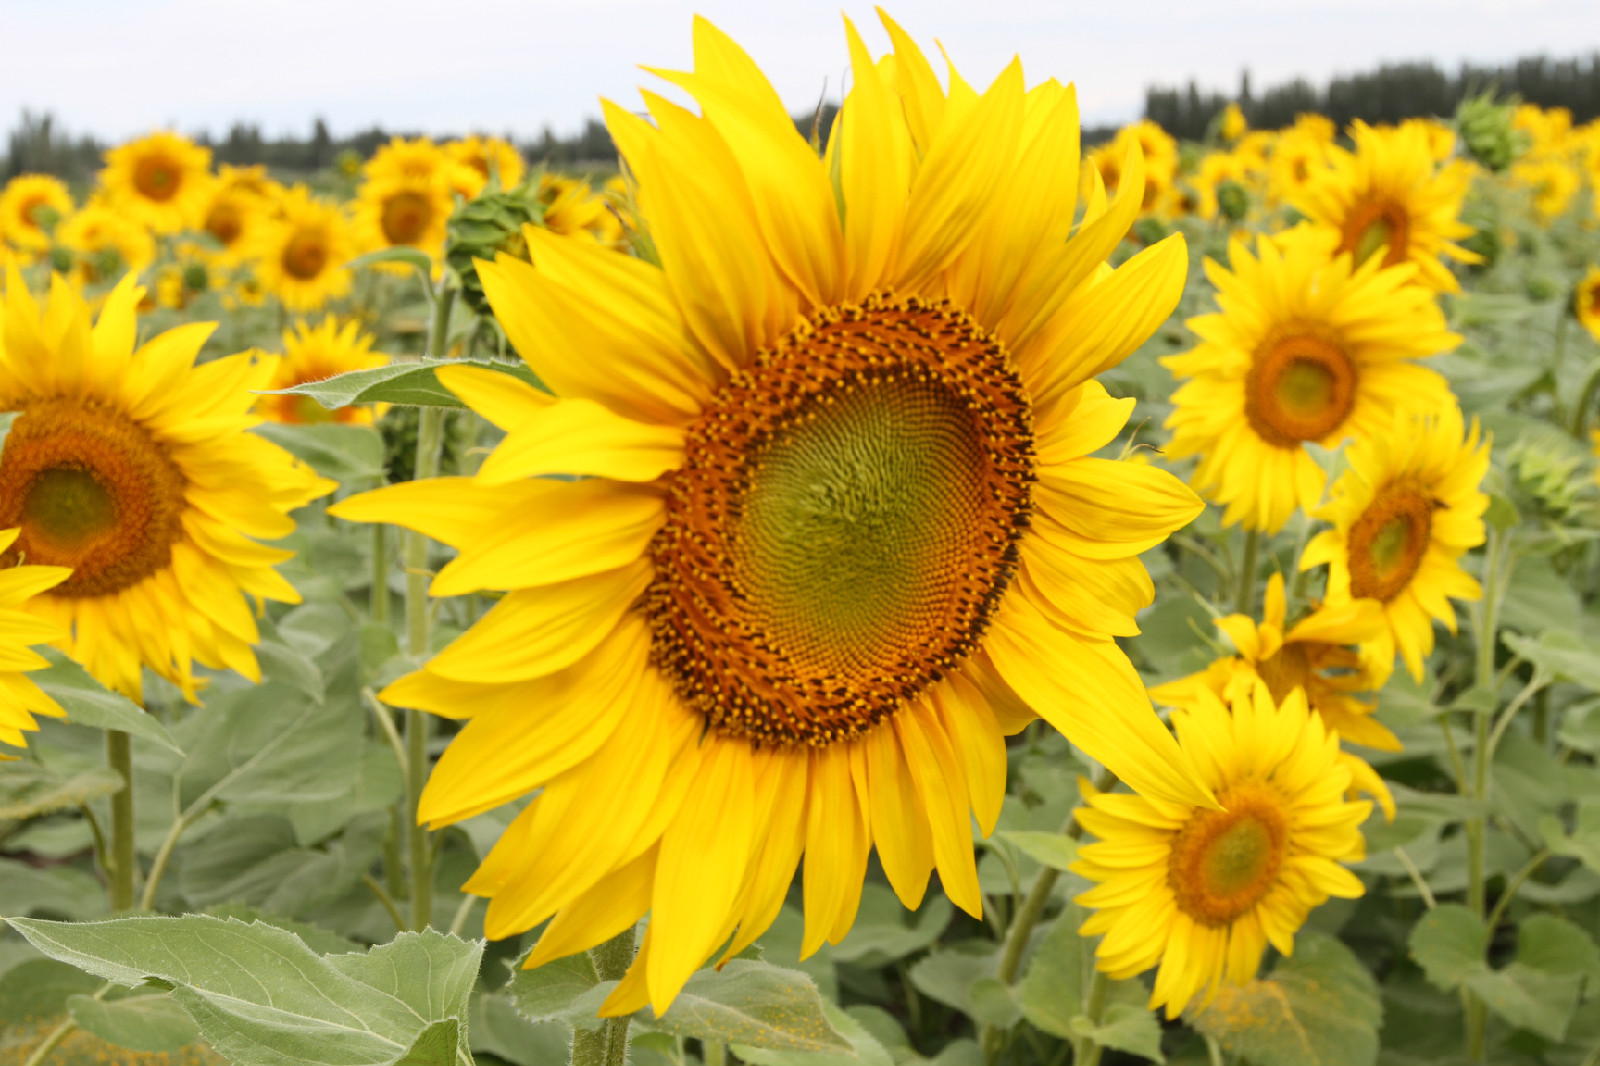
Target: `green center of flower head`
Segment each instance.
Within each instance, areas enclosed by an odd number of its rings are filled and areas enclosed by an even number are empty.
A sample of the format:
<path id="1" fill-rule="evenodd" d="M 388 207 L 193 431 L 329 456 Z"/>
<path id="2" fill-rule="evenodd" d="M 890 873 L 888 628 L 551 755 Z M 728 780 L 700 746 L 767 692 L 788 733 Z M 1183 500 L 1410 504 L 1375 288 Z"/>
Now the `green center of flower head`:
<path id="1" fill-rule="evenodd" d="M 1267 827 L 1258 817 L 1246 816 L 1235 821 L 1215 837 L 1205 858 L 1205 876 L 1211 891 L 1227 895 L 1233 895 L 1257 880 L 1271 853 L 1271 837 Z"/>
<path id="2" fill-rule="evenodd" d="M 1387 602 L 1403 591 L 1419 568 L 1431 540 L 1433 503 L 1430 498 L 1414 485 L 1398 484 L 1380 490 L 1347 533 L 1347 560 L 1351 577 L 1351 594 L 1356 597 L 1368 597 Z"/>
<path id="3" fill-rule="evenodd" d="M 24 522 L 45 532 L 53 540 L 65 546 L 79 546 L 114 529 L 117 523 L 117 506 L 113 494 L 88 470 L 65 467 L 39 471 L 29 489 L 22 507 L 22 518 Z"/>
<path id="4" fill-rule="evenodd" d="M 779 744 L 826 744 L 860 734 L 944 675 L 975 648 L 1016 564 L 1016 543 L 1028 521 L 1033 475 L 1031 415 L 1024 391 L 999 343 L 949 306 L 872 296 L 862 306 L 825 309 L 734 377 L 689 432 L 684 464 L 672 482 L 667 521 L 652 547 L 657 578 L 645 598 L 657 659 L 684 699 L 723 731 Z"/>
<path id="5" fill-rule="evenodd" d="M 1354 407 L 1358 373 L 1340 338 L 1300 324 L 1292 324 L 1271 334 L 1259 345 L 1246 380 L 1245 415 L 1259 435 L 1267 442 L 1280 447 L 1294 447 L 1306 441 L 1321 441 L 1340 429 Z"/>
<path id="6" fill-rule="evenodd" d="M 1384 266 L 1393 266 L 1406 261 L 1409 236 L 1408 219 L 1403 206 L 1385 201 L 1375 201 L 1360 204 L 1351 210 L 1345 221 L 1343 239 L 1339 251 L 1351 253 L 1359 265 L 1384 248 L 1388 249 L 1383 261 Z"/>
<path id="7" fill-rule="evenodd" d="M 1253 908 L 1275 884 L 1287 851 L 1289 826 L 1282 797 L 1269 785 L 1255 780 L 1238 783 L 1217 797 L 1225 809 L 1197 811 L 1172 840 L 1167 879 L 1178 908 L 1200 924 L 1214 928 L 1232 921 Z"/>

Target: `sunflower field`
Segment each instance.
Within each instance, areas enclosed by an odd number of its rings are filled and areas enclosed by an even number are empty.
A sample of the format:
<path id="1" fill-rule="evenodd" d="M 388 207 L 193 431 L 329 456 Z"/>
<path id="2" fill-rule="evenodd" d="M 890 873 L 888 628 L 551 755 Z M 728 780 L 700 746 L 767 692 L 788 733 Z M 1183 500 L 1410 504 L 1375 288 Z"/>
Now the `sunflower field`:
<path id="1" fill-rule="evenodd" d="M 604 105 L 621 172 L 556 174 L 494 138 L 402 139 L 304 180 L 223 165 L 180 134 L 159 131 L 108 151 L 92 188 L 22 174 L 0 202 L 0 1062 L 372 1066 L 914 1066 L 1511 1064 L 1597 1066 L 1600 1047 L 1600 123 L 1484 94 L 1442 118 L 1340 128 L 1314 113 L 1265 132 L 1230 108 L 1193 144 L 1144 121 L 1085 147 L 1073 86 L 1007 69 L 977 88 L 882 17 L 891 50 L 877 58 L 847 21 L 851 89 L 831 122 L 795 120 L 747 53 L 704 19 L 693 24 L 694 70 L 658 73 L 680 98 Z"/>

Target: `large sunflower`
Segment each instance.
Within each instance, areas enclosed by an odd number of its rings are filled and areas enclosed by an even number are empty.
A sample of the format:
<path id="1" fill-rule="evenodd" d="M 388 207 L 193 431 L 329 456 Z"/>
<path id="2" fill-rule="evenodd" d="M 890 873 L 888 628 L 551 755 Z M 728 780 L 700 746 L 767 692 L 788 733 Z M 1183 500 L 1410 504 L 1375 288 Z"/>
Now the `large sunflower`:
<path id="1" fill-rule="evenodd" d="M 1202 342 L 1192 350 L 1161 360 L 1183 383 L 1173 394 L 1175 409 L 1165 425 L 1174 432 L 1167 450 L 1174 457 L 1200 456 L 1191 481 L 1201 492 L 1226 507 L 1224 522 L 1276 533 L 1297 508 L 1313 508 L 1321 499 L 1326 475 L 1304 445 L 1336 447 L 1347 438 L 1383 431 L 1396 409 L 1445 406 L 1453 402 L 1445 379 L 1411 361 L 1449 350 L 1461 340 L 1449 331 L 1431 292 L 1413 283 L 1413 267 L 1386 268 L 1374 259 L 1355 267 L 1347 254 L 1330 257 L 1327 237 L 1303 226 L 1276 238 L 1258 237 L 1256 258 L 1237 240 L 1229 248 L 1230 270 L 1208 259 L 1204 269 L 1217 288 L 1220 311 L 1187 321 Z"/>
<path id="2" fill-rule="evenodd" d="M 898 896 L 915 907 L 936 867 L 948 895 L 973 915 L 981 911 L 969 822 L 992 830 L 1005 790 L 1005 736 L 1040 714 L 1139 788 L 1173 803 L 1211 803 L 1112 637 L 1131 633 L 1152 588 L 1138 556 L 1199 513 L 1200 501 L 1168 473 L 1086 456 L 1113 440 L 1131 410 L 1090 379 L 1134 350 L 1170 312 L 1184 283 L 1186 250 L 1171 238 L 1110 271 L 1103 262 L 1139 213 L 1143 177 L 1135 148 L 1115 202 L 1091 202 L 1073 237 L 1079 128 L 1073 90 L 1049 81 L 1026 93 L 1015 62 L 981 96 L 953 73 L 948 97 L 917 46 L 885 18 L 896 47 L 892 82 L 846 23 L 855 82 L 819 160 L 747 54 L 703 19 L 695 23 L 695 71 L 663 75 L 698 98 L 703 117 L 646 93 L 653 124 L 607 102 L 608 125 L 637 181 L 640 216 L 661 265 L 527 227 L 531 264 L 507 257 L 479 265 L 487 295 L 512 342 L 558 399 L 490 369 L 441 369 L 448 386 L 509 434 L 475 476 L 394 485 L 337 505 L 337 516 L 405 525 L 460 549 L 431 586 L 435 595 L 511 590 L 473 629 L 383 695 L 389 702 L 470 720 L 434 769 L 420 813 L 441 826 L 537 791 L 467 886 L 490 900 L 486 929 L 499 938 L 549 920 L 530 965 L 592 947 L 652 912 L 641 954 L 605 1010 L 664 1009 L 717 946 L 741 951 L 774 920 L 803 853 L 807 955 L 851 928 L 872 844 Z"/>
<path id="3" fill-rule="evenodd" d="M 375 338 L 363 330 L 359 321 L 352 319 L 341 325 L 331 314 L 314 328 L 303 322 L 282 334 L 284 356 L 278 363 L 270 385 L 271 390 L 283 390 L 305 383 L 319 381 L 344 373 L 377 368 L 389 363 L 389 356 L 371 351 Z M 335 421 L 350 424 L 371 424 L 376 413 L 371 405 L 349 406 L 329 411 L 311 397 L 291 394 L 261 396 L 258 407 L 259 413 L 278 422 L 295 423 Z"/>
<path id="4" fill-rule="evenodd" d="M 54 701 L 25 676 L 25 672 L 45 667 L 49 662 L 29 648 L 29 644 L 48 644 L 60 641 L 65 635 L 57 627 L 30 614 L 25 608 L 30 599 L 58 585 L 69 577 L 71 571 L 62 567 L 24 565 L 0 567 L 0 743 L 20 747 L 27 745 L 23 733 L 37 729 L 35 713 L 59 718 L 65 713 Z M 0 531 L 0 553 L 6 552 L 17 539 L 20 531 L 14 528 Z M 12 758 L 0 750 L 0 760 Z"/>
<path id="5" fill-rule="evenodd" d="M 1210 692 L 1172 716 L 1184 749 L 1192 753 L 1224 809 L 1195 808 L 1147 796 L 1091 792 L 1076 818 L 1097 840 L 1082 847 L 1071 871 L 1098 884 L 1076 900 L 1097 910 L 1079 928 L 1084 937 L 1105 934 L 1096 951 L 1098 969 L 1123 980 L 1159 965 L 1150 1002 L 1175 1018 L 1196 996 L 1208 1003 L 1224 983 L 1242 985 L 1254 979 L 1267 944 L 1291 956 L 1295 935 L 1311 909 L 1333 896 L 1352 899 L 1364 893 L 1362 882 L 1339 864 L 1365 857 L 1361 826 L 1372 805 L 1344 798 L 1352 778 L 1341 760 L 1338 738 L 1308 709 L 1303 692 L 1297 689 L 1277 705 L 1262 682 L 1251 693 L 1227 707 Z"/>
<path id="6" fill-rule="evenodd" d="M 1420 281 L 1439 291 L 1459 292 L 1459 284 L 1440 257 L 1450 257 L 1465 263 L 1481 262 L 1481 258 L 1451 242 L 1472 235 L 1474 228 L 1459 221 L 1459 211 L 1470 186 L 1471 168 L 1464 160 L 1436 166 L 1428 128 L 1414 123 L 1396 127 L 1372 127 L 1357 119 L 1350 127 L 1355 152 L 1333 145 L 1328 150 L 1328 166 L 1291 198 L 1291 204 L 1316 224 L 1337 232 L 1340 250 L 1363 262 L 1384 248 L 1383 264 L 1415 263 Z"/>
<path id="7" fill-rule="evenodd" d="M 1482 517 L 1489 499 L 1479 488 L 1489 464 L 1489 444 L 1481 439 L 1476 418 L 1465 434 L 1461 412 L 1453 404 L 1429 415 L 1398 416 L 1387 430 L 1359 440 L 1347 452 L 1348 469 L 1334 485 L 1329 502 L 1316 515 L 1334 525 L 1312 539 L 1302 557 L 1302 568 L 1329 564 L 1328 600 L 1335 603 L 1367 597 L 1382 602 L 1388 626 L 1362 648 L 1379 685 L 1390 675 L 1397 647 L 1413 678 L 1422 679 L 1423 661 L 1434 646 L 1433 620 L 1454 631 L 1457 617 L 1449 599 L 1475 600 L 1481 596 L 1481 585 L 1460 567 L 1460 556 L 1486 539 Z"/>
<path id="8" fill-rule="evenodd" d="M 25 252 L 47 251 L 52 242 L 52 230 L 59 221 L 72 213 L 74 204 L 67 186 L 57 178 L 48 175 L 24 174 L 10 180 L 0 195 L 0 235 L 14 247 Z"/>
<path id="9" fill-rule="evenodd" d="M 59 644 L 102 682 L 135 699 L 141 698 L 141 667 L 148 666 L 194 697 L 193 661 L 259 678 L 251 645 L 258 639 L 255 619 L 245 595 L 298 603 L 299 596 L 272 567 L 291 555 L 250 538 L 278 539 L 294 531 L 289 512 L 335 487 L 265 439 L 250 433 L 253 391 L 267 387 L 276 361 L 244 354 L 192 365 L 213 324 L 191 324 L 163 333 L 135 349 L 135 308 L 142 294 L 129 275 L 113 290 L 93 328 L 81 297 L 58 278 L 42 310 L 14 271 L 7 279 L 0 361 L 0 412 L 19 412 L 0 450 L 0 528 L 20 527 L 20 535 L 0 557 L 0 567 L 26 561 L 73 568 L 71 578 L 28 602 L 27 610 L 68 634 Z"/>
<path id="10" fill-rule="evenodd" d="M 210 151 L 173 132 L 159 131 L 107 151 L 99 181 L 114 205 L 156 233 L 171 234 L 197 226 L 208 200 Z"/>
<path id="11" fill-rule="evenodd" d="M 314 310 L 349 291 L 352 273 L 343 265 L 355 256 L 355 243 L 350 224 L 338 206 L 313 197 L 303 185 L 296 185 L 279 200 L 280 217 L 263 221 L 247 249 L 255 261 L 257 279 L 262 290 L 277 296 L 286 308 L 296 311 Z"/>

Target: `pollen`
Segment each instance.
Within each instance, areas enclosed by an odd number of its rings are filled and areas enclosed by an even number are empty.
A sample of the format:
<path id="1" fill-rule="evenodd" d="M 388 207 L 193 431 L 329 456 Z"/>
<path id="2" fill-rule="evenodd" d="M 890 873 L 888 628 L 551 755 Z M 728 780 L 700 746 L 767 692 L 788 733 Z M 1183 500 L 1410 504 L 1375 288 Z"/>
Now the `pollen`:
<path id="1" fill-rule="evenodd" d="M 53 399 L 30 404 L 13 424 L 0 453 L 0 528 L 20 527 L 20 536 L 0 561 L 1 566 L 17 562 L 70 567 L 74 573 L 51 594 L 65 597 L 100 596 L 118 592 L 170 565 L 172 545 L 180 538 L 186 481 L 167 451 L 143 427 L 116 411 L 88 401 Z"/>
<path id="2" fill-rule="evenodd" d="M 670 484 L 668 518 L 651 547 L 657 577 L 645 597 L 656 660 L 685 701 L 722 732 L 768 743 L 825 745 L 859 735 L 940 679 L 976 647 L 1016 565 L 1018 541 L 1028 525 L 1034 469 L 1031 410 L 1023 388 L 998 340 L 950 305 L 882 295 L 814 315 L 728 382 L 688 434 L 685 462 Z"/>

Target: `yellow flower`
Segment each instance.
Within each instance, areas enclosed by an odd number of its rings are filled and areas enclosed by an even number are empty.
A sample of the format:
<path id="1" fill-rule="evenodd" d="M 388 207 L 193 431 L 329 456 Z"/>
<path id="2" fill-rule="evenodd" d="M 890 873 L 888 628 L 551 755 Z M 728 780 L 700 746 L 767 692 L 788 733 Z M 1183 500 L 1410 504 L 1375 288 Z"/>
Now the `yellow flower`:
<path id="1" fill-rule="evenodd" d="M 125 271 L 140 272 L 150 265 L 155 255 L 154 242 L 146 229 L 102 201 L 92 200 L 62 222 L 55 233 L 58 244 L 74 253 L 73 277 L 81 284 L 92 285 L 121 276 Z"/>
<path id="2" fill-rule="evenodd" d="M 1456 292 L 1460 285 L 1440 258 L 1447 256 L 1466 263 L 1480 262 L 1480 257 L 1450 242 L 1471 235 L 1473 228 L 1459 221 L 1458 215 L 1470 183 L 1471 167 L 1460 161 L 1437 167 L 1427 129 L 1415 124 L 1394 128 L 1372 127 L 1358 120 L 1349 128 L 1356 149 L 1353 153 L 1337 145 L 1329 148 L 1329 167 L 1320 173 L 1290 202 L 1312 221 L 1339 234 L 1339 251 L 1350 253 L 1361 263 L 1387 248 L 1381 260 L 1388 266 L 1409 262 L 1418 266 L 1420 280 L 1436 290 Z"/>
<path id="3" fill-rule="evenodd" d="M 445 153 L 462 166 L 460 171 L 476 177 L 467 178 L 456 190 L 469 199 L 477 195 L 488 181 L 492 173 L 497 175 L 500 189 L 512 189 L 521 181 L 527 167 L 521 152 L 505 139 L 473 135 L 463 140 L 449 143 L 444 147 Z"/>
<path id="4" fill-rule="evenodd" d="M 1452 126 L 1437 119 L 1429 118 L 1414 118 L 1405 120 L 1400 124 L 1402 128 L 1415 127 L 1423 133 L 1427 140 L 1431 157 L 1437 162 L 1449 161 L 1455 153 L 1456 135 Z"/>
<path id="5" fill-rule="evenodd" d="M 159 131 L 106 152 L 106 166 L 98 178 L 113 205 L 158 234 L 174 233 L 197 226 L 207 201 L 211 152 L 175 133 Z"/>
<path id="6" fill-rule="evenodd" d="M 264 167 L 239 168 L 224 166 L 217 177 L 198 228 L 211 236 L 221 248 L 215 258 L 220 265 L 235 265 L 243 261 L 257 237 L 257 232 L 264 223 L 280 214 L 279 204 L 284 194 L 283 186 L 267 178 Z"/>
<path id="7" fill-rule="evenodd" d="M 70 578 L 28 602 L 26 610 L 62 630 L 60 645 L 104 684 L 140 700 L 145 665 L 195 697 L 193 661 L 260 679 L 251 646 L 259 637 L 246 595 L 298 603 L 297 592 L 271 567 L 292 554 L 256 542 L 284 537 L 295 529 L 288 512 L 335 488 L 267 440 L 250 433 L 252 395 L 271 379 L 275 360 L 239 355 L 192 364 L 213 326 L 195 323 L 158 335 L 136 349 L 135 307 L 142 293 L 130 275 L 116 285 L 92 329 L 87 308 L 72 287 L 57 279 L 42 310 L 15 273 L 9 275 L 4 303 L 4 340 L 0 347 L 0 412 L 19 412 L 0 451 L 0 528 L 20 527 L 20 536 L 0 557 L 0 567 L 18 559 L 73 568 Z"/>
<path id="8" fill-rule="evenodd" d="M 1600 265 L 1591 265 L 1586 274 L 1576 287 L 1574 295 L 1574 311 L 1580 323 L 1596 340 L 1600 342 Z"/>
<path id="9" fill-rule="evenodd" d="M 1240 139 L 1249 129 L 1248 123 L 1239 105 L 1235 103 L 1229 103 L 1221 115 L 1218 131 L 1223 141 L 1230 144 Z"/>
<path id="10" fill-rule="evenodd" d="M 1198 172 L 1194 177 L 1193 183 L 1199 198 L 1197 213 L 1203 219 L 1212 220 L 1217 217 L 1219 210 L 1218 188 L 1228 181 L 1247 188 L 1251 180 L 1247 160 L 1231 152 L 1216 152 L 1205 157 L 1201 162 Z"/>
<path id="11" fill-rule="evenodd" d="M 452 208 L 452 192 L 443 174 L 431 178 L 415 177 L 389 177 L 369 179 L 360 188 L 355 205 L 354 222 L 358 244 L 366 251 L 405 246 L 414 247 L 437 259 L 442 255 L 448 221 Z M 409 273 L 409 266 L 389 263 L 379 265 L 395 273 Z"/>
<path id="12" fill-rule="evenodd" d="M 407 181 L 418 180 L 427 182 L 442 180 L 448 183 L 451 172 L 457 168 L 457 162 L 429 138 L 420 137 L 413 140 L 397 137 L 378 149 L 364 167 L 366 181 L 398 180 Z"/>
<path id="13" fill-rule="evenodd" d="M 1581 179 L 1575 167 L 1569 162 L 1560 158 L 1545 157 L 1541 158 L 1527 158 L 1514 164 L 1510 169 L 1511 185 L 1529 190 L 1535 211 L 1542 221 L 1549 222 L 1564 213 L 1581 186 Z"/>
<path id="14" fill-rule="evenodd" d="M 315 329 L 303 322 L 283 333 L 284 356 L 278 363 L 270 388 L 280 390 L 353 371 L 371 369 L 387 365 L 389 356 L 371 351 L 375 338 L 361 329 L 360 323 L 352 319 L 341 326 L 335 317 L 329 315 Z M 352 406 L 329 411 L 312 398 L 294 395 L 260 396 L 258 413 L 279 422 L 298 423 L 333 421 L 350 424 L 370 424 L 380 412 L 366 406 Z"/>
<path id="15" fill-rule="evenodd" d="M 337 206 L 312 197 L 303 185 L 297 185 L 280 199 L 281 218 L 264 221 L 246 251 L 254 261 L 260 289 L 277 296 L 286 308 L 296 311 L 314 310 L 349 291 L 352 273 L 343 265 L 355 256 L 355 244 L 348 221 Z"/>
<path id="16" fill-rule="evenodd" d="M 1294 124 L 1283 133 L 1289 136 L 1305 137 L 1325 147 L 1333 144 L 1336 136 L 1336 128 L 1333 122 L 1325 116 L 1315 113 L 1301 113 L 1296 115 Z"/>
<path id="17" fill-rule="evenodd" d="M 336 516 L 410 526 L 459 549 L 431 586 L 437 596 L 510 589 L 479 624 L 382 696 L 394 704 L 470 719 L 433 770 L 420 814 L 440 826 L 537 792 L 466 887 L 490 898 L 485 927 L 497 938 L 549 921 L 529 965 L 588 949 L 652 912 L 641 954 L 604 1010 L 664 1009 L 714 949 L 743 950 L 772 923 L 804 855 L 805 954 L 843 937 L 853 922 L 872 845 L 899 898 L 916 907 L 935 867 L 948 896 L 972 915 L 982 910 L 969 827 L 992 830 L 1004 795 L 1005 737 L 1041 714 L 1129 781 L 1173 803 L 1211 803 L 1113 638 L 1131 632 L 1153 589 L 1138 556 L 1199 513 L 1201 502 L 1173 477 L 1151 467 L 1086 457 L 1115 438 L 1132 408 L 1091 379 L 1129 355 L 1169 314 L 1185 282 L 1187 255 L 1179 237 L 1145 250 L 1114 271 L 1104 263 L 1139 213 L 1143 169 L 1135 147 L 1117 199 L 1091 201 L 1077 229 L 1078 114 L 1072 91 L 1048 80 L 1028 92 L 1015 62 L 981 95 L 954 74 L 948 96 L 921 51 L 885 16 L 896 50 L 891 81 L 846 22 L 854 79 L 825 159 L 818 159 L 750 57 L 704 19 L 695 22 L 695 71 L 663 75 L 699 100 L 704 119 L 647 92 L 653 124 L 607 101 L 608 126 L 638 184 L 639 217 L 659 259 L 645 262 L 528 226 L 529 263 L 503 255 L 479 268 L 488 297 L 511 341 L 555 397 L 490 369 L 441 369 L 446 385 L 509 434 L 475 476 L 394 485 L 341 503 Z"/>
<path id="18" fill-rule="evenodd" d="M 73 200 L 65 184 L 58 179 L 47 175 L 25 174 L 12 179 L 0 195 L 0 238 L 22 251 L 35 252 L 47 250 L 52 242 L 51 231 L 58 222 L 73 212 Z"/>
<path id="19" fill-rule="evenodd" d="M 1078 822 L 1097 839 L 1081 848 L 1071 871 L 1097 884 L 1076 901 L 1095 910 L 1079 929 L 1084 936 L 1105 934 L 1096 951 L 1097 968 L 1122 980 L 1159 965 L 1150 1002 L 1174 1019 L 1197 997 L 1206 1005 L 1224 984 L 1242 985 L 1254 979 L 1267 944 L 1288 956 L 1309 911 L 1333 896 L 1352 899 L 1363 894 L 1363 884 L 1339 863 L 1362 859 L 1365 845 L 1359 828 L 1372 804 L 1345 800 L 1351 778 L 1334 735 L 1308 710 L 1304 694 L 1296 689 L 1277 706 L 1263 683 L 1228 709 L 1209 691 L 1171 717 L 1185 751 L 1192 752 L 1224 809 L 1195 808 L 1148 796 L 1087 792 L 1088 805 L 1078 810 Z"/>
<path id="20" fill-rule="evenodd" d="M 1276 204 L 1292 201 L 1327 164 L 1328 144 L 1312 134 L 1289 131 L 1279 138 L 1274 147 L 1268 163 L 1268 193 L 1271 203 Z"/>
<path id="21" fill-rule="evenodd" d="M 545 210 L 543 224 L 550 231 L 568 236 L 583 236 L 603 245 L 614 246 L 621 243 L 623 236 L 622 224 L 605 196 L 595 194 L 587 182 L 546 173 L 541 176 L 537 195 Z"/>
<path id="22" fill-rule="evenodd" d="M 1431 292 L 1413 283 L 1414 267 L 1383 268 L 1375 259 L 1353 268 L 1349 255 L 1328 256 L 1330 239 L 1302 226 L 1275 239 L 1258 237 L 1256 258 L 1237 240 L 1230 245 L 1231 271 L 1208 259 L 1204 268 L 1218 291 L 1220 311 L 1187 321 L 1202 342 L 1188 352 L 1162 360 L 1183 383 L 1172 396 L 1175 408 L 1165 425 L 1174 432 L 1167 453 L 1176 458 L 1200 456 L 1191 483 L 1226 509 L 1224 522 L 1271 533 L 1279 530 L 1297 508 L 1310 509 L 1320 501 L 1327 478 L 1305 444 L 1334 448 L 1346 439 L 1388 429 L 1393 410 L 1452 403 L 1445 379 L 1411 361 L 1452 349 L 1461 339 L 1448 331 Z"/>
<path id="23" fill-rule="evenodd" d="M 70 576 L 71 571 L 61 567 L 25 565 L 0 567 L 0 743 L 20 747 L 27 746 L 22 732 L 37 730 L 34 714 L 62 717 L 64 712 L 54 701 L 25 676 L 25 672 L 48 666 L 48 662 L 28 647 L 32 644 L 52 644 L 62 640 L 65 634 L 55 626 L 30 614 L 26 608 L 30 599 L 58 585 Z M 18 538 L 19 529 L 0 530 L 0 554 L 5 553 Z M 0 761 L 12 758 L 0 750 Z"/>
<path id="24" fill-rule="evenodd" d="M 1397 415 L 1389 429 L 1360 438 L 1346 453 L 1348 468 L 1333 487 L 1330 500 L 1316 515 L 1335 526 L 1314 536 L 1302 557 L 1302 568 L 1329 564 L 1328 602 L 1335 605 L 1360 597 L 1382 602 L 1387 625 L 1377 638 L 1362 647 L 1378 685 L 1390 675 L 1397 647 L 1412 676 L 1420 681 L 1425 657 L 1433 650 L 1435 619 L 1454 632 L 1457 618 L 1449 599 L 1476 600 L 1481 596 L 1480 584 L 1460 567 L 1459 556 L 1485 540 L 1482 516 L 1489 500 L 1479 487 L 1489 465 L 1489 447 L 1474 420 L 1463 441 L 1463 418 L 1454 404 L 1428 415 Z"/>

